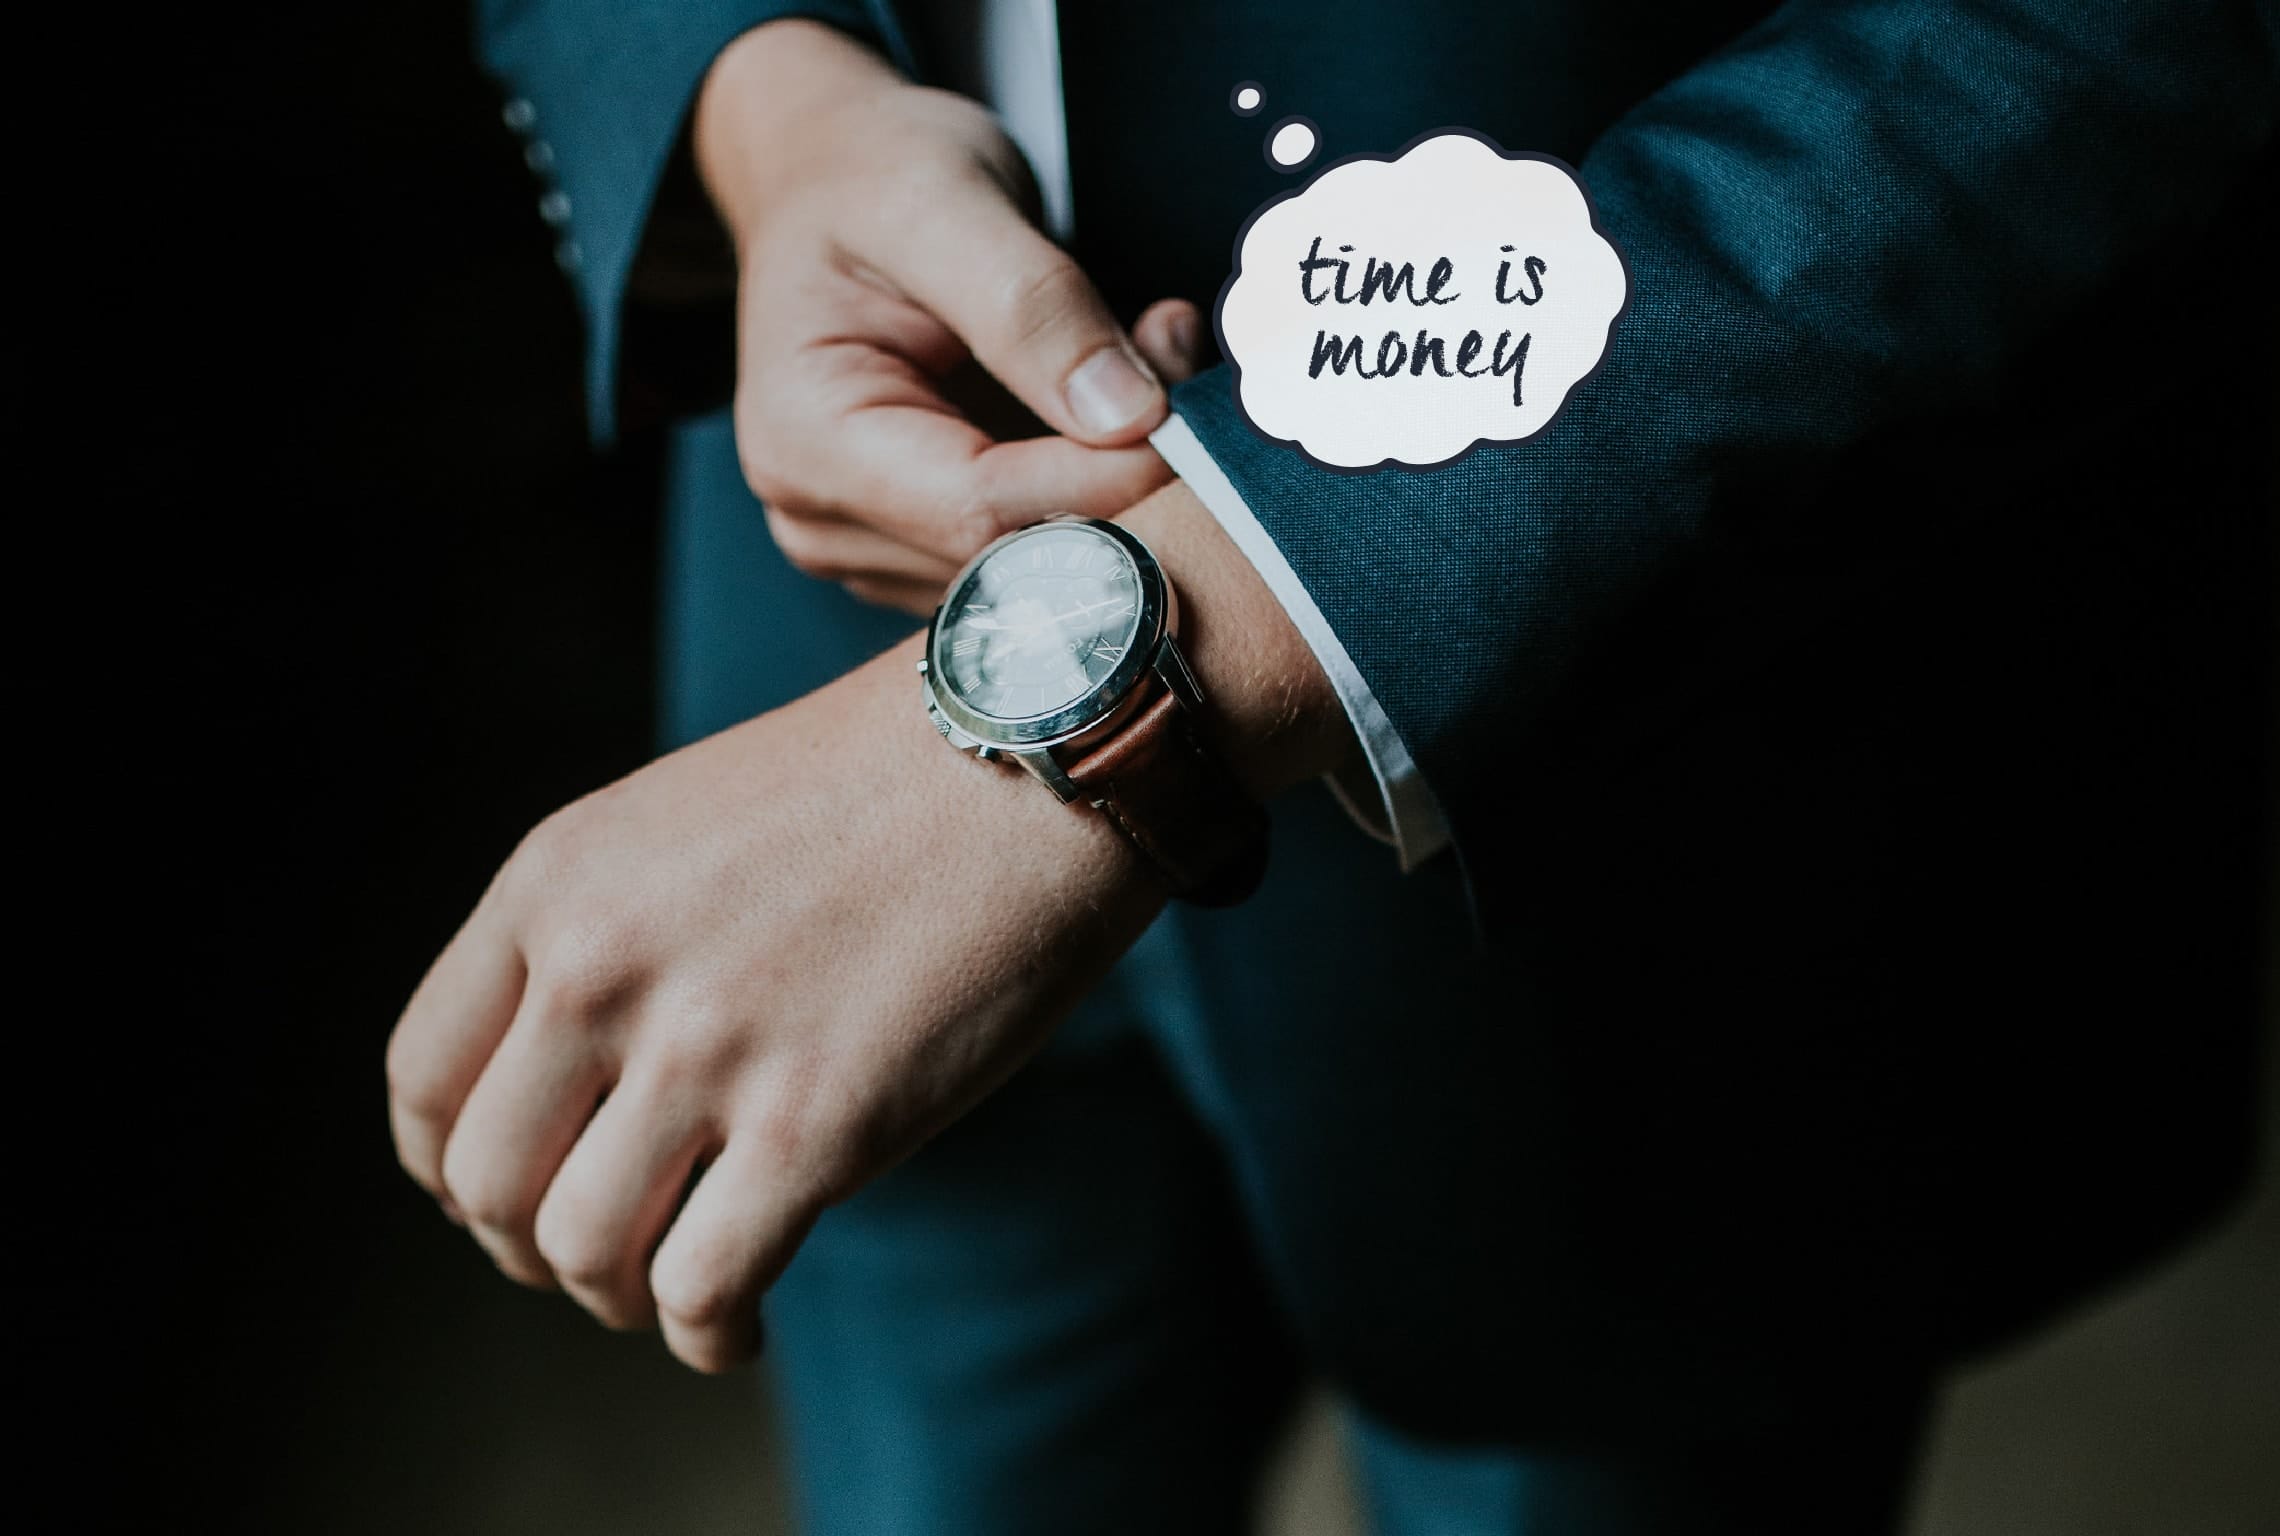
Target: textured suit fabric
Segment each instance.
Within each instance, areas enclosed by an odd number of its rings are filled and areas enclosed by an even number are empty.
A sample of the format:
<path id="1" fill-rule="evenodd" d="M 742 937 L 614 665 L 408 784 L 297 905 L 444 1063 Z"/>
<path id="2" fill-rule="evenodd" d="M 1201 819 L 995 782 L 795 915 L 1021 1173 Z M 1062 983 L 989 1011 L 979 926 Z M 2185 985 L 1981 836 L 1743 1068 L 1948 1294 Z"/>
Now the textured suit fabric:
<path id="1" fill-rule="evenodd" d="M 2259 296 L 2244 222 L 2219 223 L 2271 141 L 2280 13 L 2240 0 L 2092 4 L 2061 0 L 1962 5 L 1800 0 L 1776 12 L 1576 146 L 1601 226 L 1626 254 L 1634 291 L 1604 367 L 1545 438 L 1429 474 L 1335 475 L 1253 438 L 1229 419 L 1224 374 L 1190 384 L 1181 406 L 1322 605 L 1459 824 L 1511 820 L 1509 764 L 1589 752 L 1613 713 L 1635 737 L 1836 613 L 1879 597 L 1911 564 L 1964 554 L 1994 526 L 2042 520 L 2062 539 L 2096 516 L 2075 497 L 2110 485 L 2113 463 L 2193 397 L 2196 373 L 2250 383 L 2263 345 L 2226 320 Z M 1684 603 L 1690 623 L 1664 625 L 1639 683 L 1688 674 L 1661 697 L 1599 687 L 1583 700 L 1570 681 Z M 1432 108 L 1501 123 L 1515 148 L 1543 148 L 1562 125 L 1442 91 Z M 1516 865 L 1474 862 L 1490 905 L 1527 878 Z M 1424 590 L 1445 620 L 1421 637 L 1407 596 Z M 2210 433 L 2207 453 L 2238 458 L 2254 440 Z"/>
<path id="2" fill-rule="evenodd" d="M 908 64 L 892 13 L 865 0 L 476 0 L 476 34 L 482 60 L 530 109 L 521 131 L 546 145 L 570 211 L 564 264 L 575 283 L 587 329 L 587 400 L 596 437 L 606 441 L 617 433 L 624 308 L 644 230 L 703 75 L 726 44 L 751 27 L 776 18 L 805 17 L 861 32 Z"/>
<path id="3" fill-rule="evenodd" d="M 1389 148 L 1452 121 L 1578 164 L 1635 283 L 1609 362 L 1542 438 L 1430 475 L 1329 476 L 1249 433 L 1213 372 L 1176 401 L 1281 545 L 1400 727 L 1451 817 L 1485 945 L 1448 860 L 1404 883 L 1313 794 L 1277 808 L 1277 869 L 1251 907 L 1171 920 L 1183 993 L 1151 1023 L 1177 1081 L 1222 1145 L 1280 1306 L 1312 1356 L 1388 1416 L 1439 1434 L 1668 1433 L 1795 1418 L 1854 1376 L 1997 1341 L 2178 1239 L 2239 1183 L 2252 1130 L 2270 669 L 2269 367 L 2257 251 L 2269 248 L 2275 8 L 2210 0 L 1748 6 L 1325 4 L 1062 7 L 1080 254 L 1124 311 L 1170 291 L 1209 301 L 1244 213 L 1286 185 L 1257 153 L 1264 121 L 1291 109 L 1322 124 L 1327 155 Z M 534 0 L 494 18 L 487 55 L 556 129 L 581 237 L 598 407 L 619 380 L 626 275 L 709 46 L 771 7 L 623 8 Z M 829 588 L 766 575 L 769 622 L 702 624 L 733 592 L 677 597 L 684 656 L 740 710 L 860 659 L 873 634 Z M 677 462 L 763 539 L 718 422 L 675 429 Z M 1250 77 L 1270 92 L 1261 120 L 1227 113 L 1227 87 Z M 819 8 L 904 57 L 877 14 Z"/>

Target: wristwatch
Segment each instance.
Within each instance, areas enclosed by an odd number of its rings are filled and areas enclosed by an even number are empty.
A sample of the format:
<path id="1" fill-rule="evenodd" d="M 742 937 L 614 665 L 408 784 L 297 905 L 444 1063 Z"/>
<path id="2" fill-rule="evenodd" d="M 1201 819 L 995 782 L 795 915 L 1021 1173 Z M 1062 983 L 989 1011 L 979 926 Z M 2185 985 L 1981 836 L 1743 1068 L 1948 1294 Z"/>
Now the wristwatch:
<path id="1" fill-rule="evenodd" d="M 982 550 L 955 578 L 932 622 L 920 670 L 928 715 L 949 744 L 987 763 L 1009 758 L 1067 803 L 1084 802 L 1104 814 L 1162 876 L 1173 895 L 1203 906 L 1233 905 L 1255 890 L 1267 861 L 1267 818 L 1208 747 L 1205 700 L 1177 644 L 1178 598 L 1143 541 L 1115 523 L 1064 515 L 1005 535 Z"/>

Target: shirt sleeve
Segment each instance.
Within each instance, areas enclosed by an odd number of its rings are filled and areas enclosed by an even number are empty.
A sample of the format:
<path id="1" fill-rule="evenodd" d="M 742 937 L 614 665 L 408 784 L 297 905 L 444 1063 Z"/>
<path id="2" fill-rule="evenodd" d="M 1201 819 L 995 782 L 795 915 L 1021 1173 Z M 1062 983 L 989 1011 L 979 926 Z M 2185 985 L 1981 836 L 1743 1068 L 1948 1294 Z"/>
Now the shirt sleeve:
<path id="1" fill-rule="evenodd" d="M 1450 837 L 1441 809 L 1389 715 L 1367 685 L 1342 642 L 1278 546 L 1183 417 L 1175 414 L 1153 435 L 1152 442 L 1261 575 L 1323 669 L 1360 742 L 1368 779 L 1331 777 L 1327 783 L 1362 828 L 1395 846 L 1402 870 L 1411 870 L 1447 846 Z"/>

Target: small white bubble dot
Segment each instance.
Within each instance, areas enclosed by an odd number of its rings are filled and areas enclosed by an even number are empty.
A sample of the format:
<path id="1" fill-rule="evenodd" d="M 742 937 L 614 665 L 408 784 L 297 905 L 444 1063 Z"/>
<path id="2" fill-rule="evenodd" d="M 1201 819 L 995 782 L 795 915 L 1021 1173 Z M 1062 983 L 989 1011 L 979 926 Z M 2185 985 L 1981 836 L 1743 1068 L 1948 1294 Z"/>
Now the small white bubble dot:
<path id="1" fill-rule="evenodd" d="M 1244 111 L 1252 111 L 1260 106 L 1263 98 L 1259 88 L 1246 86 L 1238 91 L 1235 99 L 1237 107 Z"/>
<path id="2" fill-rule="evenodd" d="M 1268 146 L 1269 157 L 1275 164 L 1288 168 L 1300 166 L 1316 152 L 1317 138 L 1314 129 L 1305 122 L 1285 122 L 1275 130 Z"/>

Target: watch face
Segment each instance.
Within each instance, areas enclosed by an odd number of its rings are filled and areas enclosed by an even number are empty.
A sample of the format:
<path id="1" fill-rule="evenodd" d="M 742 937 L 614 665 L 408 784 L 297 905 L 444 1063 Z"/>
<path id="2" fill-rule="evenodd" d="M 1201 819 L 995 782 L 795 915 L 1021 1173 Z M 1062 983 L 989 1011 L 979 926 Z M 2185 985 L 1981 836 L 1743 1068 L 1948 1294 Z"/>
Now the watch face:
<path id="1" fill-rule="evenodd" d="M 1154 585 L 1123 538 L 1090 522 L 1070 520 L 1043 524 L 1012 536 L 986 552 L 949 595 L 938 620 L 932 644 L 936 679 L 965 709 L 990 721 L 1033 722 L 1086 712 L 1079 707 L 1113 681 L 1133 675 L 1127 659 L 1154 637 L 1143 636 L 1144 610 Z"/>

